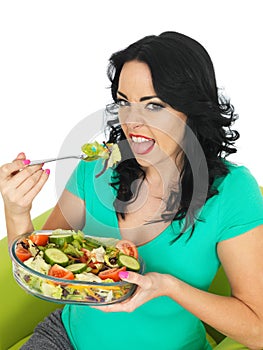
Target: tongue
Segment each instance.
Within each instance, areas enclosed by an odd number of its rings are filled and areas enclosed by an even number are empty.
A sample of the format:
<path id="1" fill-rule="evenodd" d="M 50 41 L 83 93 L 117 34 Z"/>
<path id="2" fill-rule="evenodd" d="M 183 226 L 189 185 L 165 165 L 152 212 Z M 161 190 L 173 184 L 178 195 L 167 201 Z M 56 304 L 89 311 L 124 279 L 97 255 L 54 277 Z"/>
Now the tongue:
<path id="1" fill-rule="evenodd" d="M 152 148 L 154 144 L 154 140 L 148 140 L 150 141 L 142 142 L 137 142 L 139 143 L 132 142 L 132 148 L 134 152 L 138 154 L 142 154 L 146 153 Z"/>

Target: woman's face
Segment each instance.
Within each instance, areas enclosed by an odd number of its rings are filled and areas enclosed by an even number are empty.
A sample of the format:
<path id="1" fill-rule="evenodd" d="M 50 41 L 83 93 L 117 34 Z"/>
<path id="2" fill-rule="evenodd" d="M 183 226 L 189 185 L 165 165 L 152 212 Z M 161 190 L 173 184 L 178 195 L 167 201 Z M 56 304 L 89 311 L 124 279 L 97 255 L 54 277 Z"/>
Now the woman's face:
<path id="1" fill-rule="evenodd" d="M 133 152 L 136 159 L 141 166 L 146 167 L 163 161 L 168 158 L 175 161 L 181 149 L 180 144 L 183 139 L 185 127 L 186 115 L 175 110 L 158 98 L 153 86 L 151 72 L 147 64 L 134 60 L 124 64 L 120 75 L 117 96 L 117 100 L 119 107 L 119 117 L 122 128 Z"/>

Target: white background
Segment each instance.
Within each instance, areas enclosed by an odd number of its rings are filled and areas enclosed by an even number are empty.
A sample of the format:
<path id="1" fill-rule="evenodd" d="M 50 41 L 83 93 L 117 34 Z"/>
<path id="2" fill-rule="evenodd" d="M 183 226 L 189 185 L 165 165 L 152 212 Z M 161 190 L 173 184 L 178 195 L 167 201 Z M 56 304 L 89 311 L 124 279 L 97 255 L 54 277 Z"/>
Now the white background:
<path id="1" fill-rule="evenodd" d="M 60 152 L 61 145 L 74 126 L 88 115 L 102 108 L 107 103 L 111 101 L 106 74 L 106 66 L 111 53 L 123 48 L 132 42 L 146 35 L 157 34 L 167 30 L 178 31 L 193 37 L 205 46 L 213 60 L 217 77 L 218 86 L 225 88 L 240 117 L 236 125 L 241 134 L 241 139 L 237 142 L 238 154 L 229 159 L 245 165 L 250 169 L 260 184 L 263 184 L 262 150 L 262 83 L 263 79 L 262 28 L 262 13 L 259 0 L 243 1 L 226 0 L 214 1 L 178 1 L 174 0 L 150 1 L 122 1 L 44 0 L 8 0 L 0 2 L 0 115 L 1 119 L 0 136 L 0 165 L 10 161 L 22 150 L 30 160 L 55 156 Z M 57 194 L 55 188 L 55 165 L 45 165 L 52 170 L 48 183 L 33 203 L 32 216 L 34 217 L 54 205 L 57 200 Z M 0 238 L 6 234 L 2 200 L 0 202 Z"/>

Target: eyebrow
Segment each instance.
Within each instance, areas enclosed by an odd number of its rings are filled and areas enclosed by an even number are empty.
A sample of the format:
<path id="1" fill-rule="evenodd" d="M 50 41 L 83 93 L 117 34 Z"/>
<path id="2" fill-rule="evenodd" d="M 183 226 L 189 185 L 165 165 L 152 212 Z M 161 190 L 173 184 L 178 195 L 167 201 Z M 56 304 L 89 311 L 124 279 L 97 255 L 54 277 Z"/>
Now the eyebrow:
<path id="1" fill-rule="evenodd" d="M 140 98 L 140 102 L 142 102 L 146 100 L 148 100 L 154 98 L 158 98 L 158 97 L 157 95 L 153 95 L 151 96 L 144 96 Z M 119 91 L 116 92 L 123 97 L 128 100 L 128 97 L 123 93 Z"/>

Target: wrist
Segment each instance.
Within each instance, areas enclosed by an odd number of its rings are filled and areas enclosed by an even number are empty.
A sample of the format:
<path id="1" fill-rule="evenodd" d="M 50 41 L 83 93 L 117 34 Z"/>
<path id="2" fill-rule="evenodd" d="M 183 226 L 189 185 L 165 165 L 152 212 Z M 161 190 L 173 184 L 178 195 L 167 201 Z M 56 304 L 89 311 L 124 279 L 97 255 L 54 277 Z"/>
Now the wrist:
<path id="1" fill-rule="evenodd" d="M 23 214 L 19 214 L 10 216 L 6 216 L 6 224 L 8 240 L 9 244 L 17 237 L 25 233 L 29 233 L 33 231 L 34 229 L 31 219 L 31 217 L 30 213 L 25 213 Z"/>
<path id="2" fill-rule="evenodd" d="M 168 274 L 163 274 L 164 280 L 163 286 L 164 290 L 164 295 L 165 295 L 173 299 L 175 299 L 175 295 L 177 295 L 179 290 L 179 282 L 180 282 L 177 278 L 173 276 Z"/>

